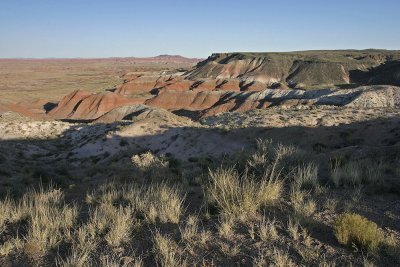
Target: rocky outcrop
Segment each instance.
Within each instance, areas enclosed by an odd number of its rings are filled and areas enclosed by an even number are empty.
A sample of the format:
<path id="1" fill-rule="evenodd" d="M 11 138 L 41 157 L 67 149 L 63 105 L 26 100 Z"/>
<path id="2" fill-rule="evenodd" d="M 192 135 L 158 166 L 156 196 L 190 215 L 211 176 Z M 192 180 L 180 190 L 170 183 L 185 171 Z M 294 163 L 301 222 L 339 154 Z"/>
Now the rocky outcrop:
<path id="1" fill-rule="evenodd" d="M 96 119 L 105 113 L 115 108 L 126 105 L 133 104 L 142 103 L 144 100 L 136 99 L 128 99 L 111 92 L 103 92 L 105 93 L 94 94 L 82 100 L 82 101 L 77 107 L 75 111 L 69 117 L 70 119 L 77 120 L 87 120 Z"/>
<path id="2" fill-rule="evenodd" d="M 163 79 L 162 77 L 158 76 L 140 76 L 133 79 L 129 80 L 125 82 L 116 89 L 115 93 L 123 95 L 132 95 L 144 93 L 147 93 L 156 88 L 157 84 L 158 82 L 159 84 L 159 79 Z"/>
<path id="3" fill-rule="evenodd" d="M 131 99 L 125 98 L 115 93 L 110 92 L 106 92 L 95 94 L 91 94 L 85 91 L 79 90 L 68 95 L 62 99 L 54 109 L 49 112 L 49 116 L 50 116 L 56 119 L 81 120 L 93 120 L 98 118 L 104 114 L 115 108 L 126 105 L 142 103 L 144 102 L 144 99 Z"/>
<path id="4" fill-rule="evenodd" d="M 161 88 L 158 92 L 173 91 L 187 91 L 192 89 L 195 83 L 194 81 L 186 80 L 179 80 L 168 84 Z"/>
<path id="5" fill-rule="evenodd" d="M 195 110 L 197 111 L 209 108 L 219 101 L 219 100 L 224 93 L 223 91 L 202 91 L 198 92 L 192 91 L 166 91 L 151 99 L 146 101 L 145 104 L 149 106 L 157 107 L 162 108 L 169 110 L 177 110 L 182 109 L 194 111 Z"/>
<path id="6" fill-rule="evenodd" d="M 126 77 L 125 82 L 116 88 L 115 93 L 128 96 L 141 95 L 139 94 L 149 93 L 156 94 L 168 91 L 190 91 L 188 90 L 197 91 L 259 91 L 268 87 L 266 84 L 259 82 L 252 81 L 248 82 L 237 79 L 209 79 L 191 80 L 187 79 L 180 73 L 173 75 L 164 75 L 160 74 L 154 75 L 146 75 L 132 74 L 123 76 L 124 79 Z"/>

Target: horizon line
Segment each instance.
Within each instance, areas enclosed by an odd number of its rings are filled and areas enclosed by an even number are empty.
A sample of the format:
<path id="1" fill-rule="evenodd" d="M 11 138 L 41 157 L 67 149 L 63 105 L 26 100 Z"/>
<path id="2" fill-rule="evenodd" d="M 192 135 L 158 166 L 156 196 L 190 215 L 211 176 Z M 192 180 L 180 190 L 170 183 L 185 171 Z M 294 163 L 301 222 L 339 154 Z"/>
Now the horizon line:
<path id="1" fill-rule="evenodd" d="M 180 57 L 190 59 L 205 59 L 205 57 L 188 57 L 180 55 L 160 54 L 155 56 L 118 56 L 96 57 L 0 57 L 0 60 L 79 60 L 102 59 L 144 59 L 161 57 Z M 347 49 L 315 49 L 297 50 L 275 51 L 239 51 L 217 52 L 213 52 L 208 55 L 218 54 L 241 53 L 292 53 L 296 52 L 319 51 L 362 51 L 375 50 L 396 51 L 400 51 L 400 49 L 373 48 L 358 49 L 351 48 Z"/>

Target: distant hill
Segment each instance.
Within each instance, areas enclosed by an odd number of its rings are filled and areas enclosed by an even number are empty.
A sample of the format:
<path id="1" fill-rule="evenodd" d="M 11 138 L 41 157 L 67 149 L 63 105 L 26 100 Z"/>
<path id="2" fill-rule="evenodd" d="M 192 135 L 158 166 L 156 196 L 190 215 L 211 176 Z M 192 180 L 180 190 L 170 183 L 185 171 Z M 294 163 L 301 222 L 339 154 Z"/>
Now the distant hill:
<path id="1" fill-rule="evenodd" d="M 144 63 L 191 63 L 196 64 L 204 59 L 192 58 L 188 58 L 178 55 L 160 55 L 153 57 L 121 57 L 99 58 L 44 58 L 40 59 L 30 58 L 13 58 L 5 59 L 7 58 L 1 59 L 0 57 L 0 62 L 39 62 L 43 61 L 62 62 L 121 62 Z"/>
<path id="2" fill-rule="evenodd" d="M 216 79 L 230 79 L 234 78 L 249 82 L 254 81 L 260 82 L 271 86 L 295 88 L 301 88 L 305 89 L 329 87 L 346 88 L 359 85 L 376 84 L 400 85 L 400 50 L 381 50 L 369 49 L 367 50 L 322 50 L 291 52 L 249 53 L 217 53 L 213 54 L 205 60 L 198 63 L 188 76 L 189 80 L 196 80 L 209 78 Z"/>

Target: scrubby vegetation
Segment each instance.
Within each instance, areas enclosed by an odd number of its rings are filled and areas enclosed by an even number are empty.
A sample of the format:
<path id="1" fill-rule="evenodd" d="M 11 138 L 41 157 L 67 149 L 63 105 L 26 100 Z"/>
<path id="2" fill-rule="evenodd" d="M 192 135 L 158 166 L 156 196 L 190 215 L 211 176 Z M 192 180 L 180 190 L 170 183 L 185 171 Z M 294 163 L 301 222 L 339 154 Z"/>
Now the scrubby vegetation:
<path id="1" fill-rule="evenodd" d="M 259 139 L 254 150 L 231 157 L 213 158 L 197 158 L 182 164 L 168 156 L 157 156 L 147 151 L 137 152 L 125 162 L 130 166 L 125 170 L 131 175 L 120 177 L 114 176 L 88 188 L 84 195 L 74 188 L 65 189 L 49 184 L 30 189 L 18 199 L 9 194 L 0 200 L 0 261 L 6 265 L 13 262 L 19 265 L 38 266 L 225 266 L 240 262 L 244 266 L 332 266 L 378 262 L 389 262 L 398 265 L 398 253 L 397 237 L 379 228 L 377 224 L 357 214 L 347 213 L 337 216 L 337 211 L 356 210 L 355 205 L 361 198 L 360 185 L 380 184 L 383 180 L 382 164 L 377 162 L 362 166 L 365 162 L 332 159 L 326 163 L 336 162 L 329 179 L 322 179 L 320 173 L 320 163 L 316 154 L 307 154 L 299 148 Z M 337 242 L 329 243 L 330 252 L 321 249 L 321 230 L 326 238 L 336 237 Z M 334 200 L 331 192 L 349 190 L 349 198 Z M 187 176 L 188 168 L 197 178 Z M 343 208 L 339 207 L 338 201 L 343 201 Z M 348 258 L 340 258 L 344 255 L 353 255 Z M 322 221 L 319 216 L 328 216 Z M 371 193 L 366 186 L 365 193 Z"/>
<path id="2" fill-rule="evenodd" d="M 379 245 L 383 242 L 383 235 L 381 231 L 377 226 L 376 223 L 372 222 L 365 218 L 357 214 L 343 214 L 338 217 L 334 222 L 333 227 L 334 227 L 335 235 L 340 243 L 346 245 L 350 247 L 355 247 L 361 249 L 367 249 L 370 251 L 376 250 Z"/>

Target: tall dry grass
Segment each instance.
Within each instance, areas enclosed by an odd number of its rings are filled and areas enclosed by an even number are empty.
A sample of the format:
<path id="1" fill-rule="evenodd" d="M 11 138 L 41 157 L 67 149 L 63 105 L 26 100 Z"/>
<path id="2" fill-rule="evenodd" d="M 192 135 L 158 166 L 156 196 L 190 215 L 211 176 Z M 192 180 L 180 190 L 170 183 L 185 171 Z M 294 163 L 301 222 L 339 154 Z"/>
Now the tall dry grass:
<path id="1" fill-rule="evenodd" d="M 165 267 L 186 266 L 185 262 L 180 255 L 178 249 L 178 245 L 170 236 L 162 235 L 158 230 L 153 237 L 153 252 L 156 260 L 161 266 Z"/>
<path id="2" fill-rule="evenodd" d="M 206 196 L 208 204 L 215 206 L 219 209 L 221 213 L 227 216 L 233 215 L 237 216 L 248 213 L 255 213 L 260 207 L 270 205 L 274 203 L 280 198 L 283 188 L 283 182 L 275 172 L 273 169 L 267 173 L 259 180 L 254 177 L 250 176 L 245 173 L 241 175 L 232 167 L 228 168 L 220 168 L 215 171 L 209 171 L 209 182 L 206 187 Z"/>
<path id="3" fill-rule="evenodd" d="M 178 223 L 184 210 L 183 203 L 185 197 L 181 190 L 176 186 L 169 186 L 164 183 L 151 185 L 147 187 L 134 185 L 130 184 L 120 185 L 116 183 L 110 183 L 99 187 L 101 188 L 87 195 L 87 202 L 91 204 L 114 205 L 129 205 L 139 217 L 144 217 L 147 222 L 154 223 L 158 220 L 163 223 L 171 222 L 172 223 Z"/>
<path id="4" fill-rule="evenodd" d="M 18 201 L 13 201 L 8 198 L 0 202 L 1 221 L 0 221 L 2 232 L 6 231 L 8 226 L 16 225 L 20 224 L 25 225 L 26 233 L 22 235 L 18 235 L 14 238 L 3 244 L 1 248 L 2 254 L 6 254 L 15 253 L 23 251 L 27 256 L 34 257 L 39 257 L 47 254 L 50 250 L 54 249 L 67 237 L 71 235 L 71 232 L 76 223 L 78 214 L 78 208 L 74 205 L 66 205 L 64 202 L 64 197 L 61 191 L 52 187 L 45 190 L 42 187 L 38 190 L 32 190 L 27 193 Z"/>

